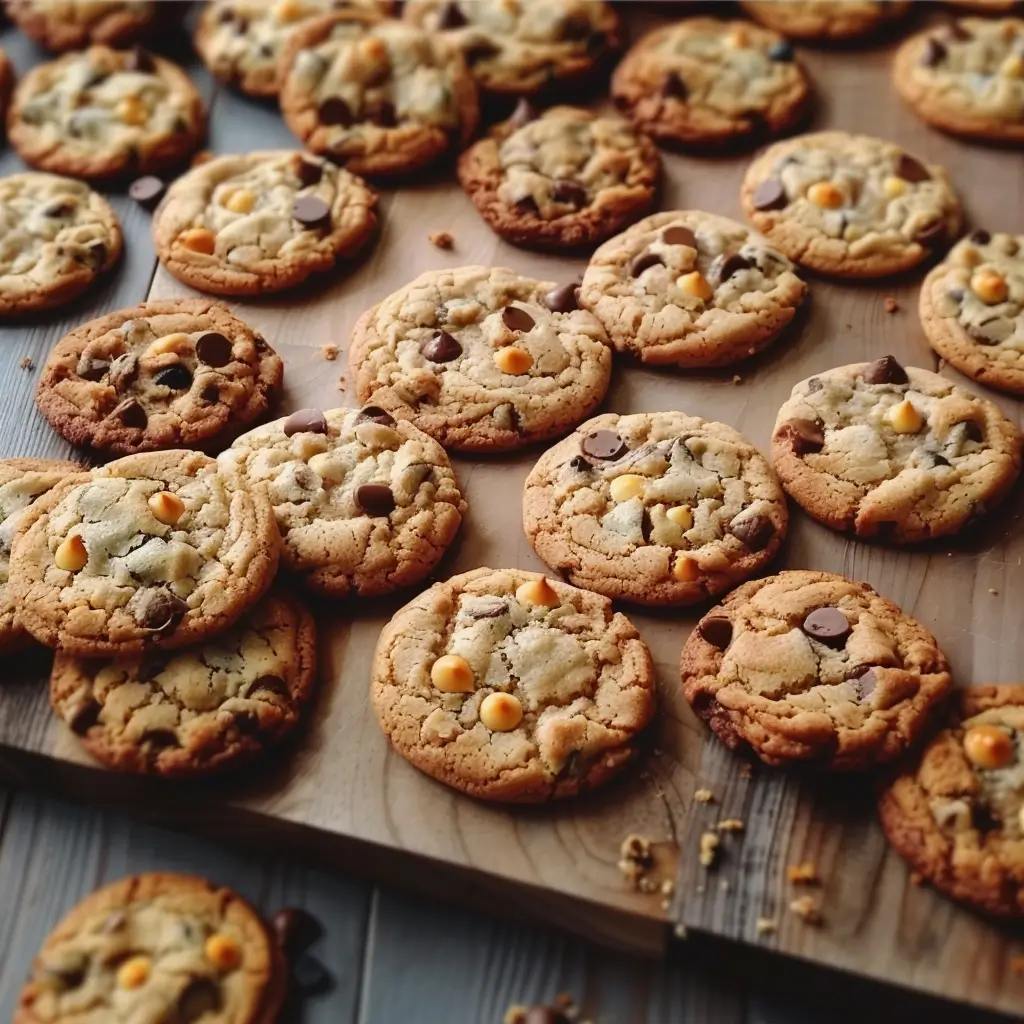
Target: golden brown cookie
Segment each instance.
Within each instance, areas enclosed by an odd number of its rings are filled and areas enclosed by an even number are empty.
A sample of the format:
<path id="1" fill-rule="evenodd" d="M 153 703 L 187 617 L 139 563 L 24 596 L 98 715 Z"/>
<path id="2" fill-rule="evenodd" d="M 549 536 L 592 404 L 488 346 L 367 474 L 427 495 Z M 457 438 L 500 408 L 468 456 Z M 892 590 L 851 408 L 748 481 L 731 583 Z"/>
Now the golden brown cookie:
<path id="1" fill-rule="evenodd" d="M 177 5 L 158 0 L 6 0 L 5 9 L 10 18 L 27 36 L 44 49 L 57 52 L 82 49 L 90 45 L 99 44 L 115 47 L 124 47 L 151 37 L 161 22 L 161 15 Z"/>
<path id="2" fill-rule="evenodd" d="M 828 43 L 845 43 L 872 36 L 902 19 L 911 8 L 910 0 L 741 0 L 741 5 L 745 12 L 759 22 L 785 35 L 805 42 Z"/>

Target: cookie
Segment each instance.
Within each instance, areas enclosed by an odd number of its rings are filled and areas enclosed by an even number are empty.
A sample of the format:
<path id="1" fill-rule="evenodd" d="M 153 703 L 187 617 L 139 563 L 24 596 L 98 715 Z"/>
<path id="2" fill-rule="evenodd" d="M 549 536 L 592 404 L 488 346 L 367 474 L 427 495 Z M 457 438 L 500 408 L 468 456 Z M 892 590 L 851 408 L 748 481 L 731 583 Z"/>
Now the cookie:
<path id="1" fill-rule="evenodd" d="M 655 675 L 651 655 L 633 625 L 604 598 L 528 571 L 480 568 L 434 585 L 396 613 L 379 637 L 373 661 L 371 698 L 382 728 L 398 752 L 415 767 L 454 788 L 486 800 L 527 803 L 571 796 L 606 782 L 639 753 L 639 734 L 652 718 L 655 702 Z"/>
<path id="2" fill-rule="evenodd" d="M 1010 917 L 1024 917 L 1024 796 L 1020 782 L 1024 769 L 1024 685 L 975 686 L 959 692 L 950 719 L 917 760 L 890 783 L 880 795 L 879 814 L 887 839 L 923 879 L 940 891 L 982 913 Z"/>
<path id="3" fill-rule="evenodd" d="M 202 299 L 156 300 L 102 316 L 72 331 L 55 347 L 46 360 L 36 390 L 36 404 L 55 430 L 72 443 L 107 453 L 125 454 L 170 448 L 221 449 L 242 430 L 264 415 L 280 393 L 284 364 L 263 338 L 221 305 Z"/>
<path id="4" fill-rule="evenodd" d="M 266 487 L 242 488 L 210 458 L 195 451 L 179 450 L 128 456 L 86 474 L 69 477 L 31 505 L 21 520 L 12 551 L 8 595 L 18 608 L 21 625 L 40 642 L 83 657 L 135 655 L 153 648 L 172 648 L 200 642 L 231 627 L 268 589 L 277 568 L 280 541 Z"/>
<path id="5" fill-rule="evenodd" d="M 909 270 L 946 246 L 962 230 L 961 204 L 942 167 L 924 164 L 897 145 L 873 137 L 830 130 L 804 135 L 772 145 L 751 164 L 742 183 L 741 200 L 745 212 L 756 228 L 793 261 L 821 273 L 844 278 L 876 278 Z"/>
<path id="6" fill-rule="evenodd" d="M 458 179 L 484 219 L 497 234 L 515 244 L 548 249 L 570 248 L 596 243 L 622 229 L 653 206 L 661 168 L 657 150 L 647 137 L 635 132 L 626 120 L 563 105 L 538 114 L 525 102 L 511 119 L 464 152 L 458 163 Z"/>
<path id="7" fill-rule="evenodd" d="M 28 172 L 0 178 L 0 316 L 56 307 L 77 298 L 119 261 L 123 244 L 121 225 L 113 209 L 104 198 L 79 181 L 42 173 Z"/>
<path id="8" fill-rule="evenodd" d="M 248 903 L 236 893 L 196 877 L 155 872 L 126 878 L 96 891 L 75 906 L 45 940 L 19 998 L 13 1024 L 74 1024 L 83 1020 L 193 1021 L 205 1024 L 264 1024 L 277 1018 L 287 987 L 287 966 L 271 932 Z"/>
<path id="9" fill-rule="evenodd" d="M 778 414 L 772 440 L 772 458 L 784 488 L 810 515 L 831 528 L 894 543 L 914 543 L 957 532 L 999 503 L 1011 488 L 1021 469 L 1021 436 L 996 405 L 927 370 L 902 366 L 888 355 L 872 363 L 859 363 L 827 370 L 797 384 Z"/>
<path id="10" fill-rule="evenodd" d="M 699 211 L 672 211 L 651 215 L 602 245 L 592 256 L 579 290 L 579 303 L 599 317 L 616 349 L 654 365 L 669 364 L 693 368 L 725 365 L 749 357 L 772 342 L 790 322 L 807 295 L 807 285 L 795 274 L 793 264 L 757 233 L 730 219 Z"/>
<path id="11" fill-rule="evenodd" d="M 410 421 L 449 449 L 482 452 L 512 449 L 560 434 L 587 417 L 602 400 L 611 380 L 611 353 L 603 327 L 591 313 L 575 308 L 574 284 L 561 286 L 528 278 L 507 269 L 473 266 L 427 272 L 365 313 L 354 328 L 350 348 L 350 369 L 361 403 L 380 407 L 397 419 Z"/>
<path id="12" fill-rule="evenodd" d="M 857 40 L 880 33 L 904 17 L 911 7 L 909 0 L 741 0 L 741 6 L 748 15 L 760 23 L 785 35 L 802 41 L 824 43 L 841 43 Z"/>
<path id="13" fill-rule="evenodd" d="M 919 116 L 936 127 L 953 134 L 984 141 L 1024 143 L 1024 19 L 1008 18 L 993 20 L 966 17 L 912 36 L 898 50 L 893 63 L 893 77 L 896 88 Z"/>
<path id="14" fill-rule="evenodd" d="M 375 233 L 377 196 L 361 179 L 320 158 L 284 149 L 218 157 L 194 168 L 172 183 L 155 214 L 152 228 L 158 259 L 176 278 L 204 292 L 228 295 L 253 295 L 293 288 L 315 273 L 331 271 L 340 259 L 355 255 Z"/>
<path id="15" fill-rule="evenodd" d="M 442 446 L 407 421 L 397 421 L 378 407 L 361 409 L 303 410 L 244 434 L 220 458 L 221 467 L 251 486 L 265 487 L 270 495 L 282 540 L 282 562 L 312 591 L 334 597 L 380 595 L 417 582 L 430 573 L 456 535 L 467 507 Z"/>
<path id="16" fill-rule="evenodd" d="M 829 573 L 793 570 L 743 584 L 702 618 L 685 643 L 680 659 L 684 696 L 722 742 L 732 749 L 749 749 L 769 765 L 808 762 L 826 771 L 863 771 L 896 758 L 917 741 L 952 684 L 948 665 L 934 638 L 920 625 L 866 584 Z"/>
<path id="17" fill-rule="evenodd" d="M 968 376 L 991 387 L 1017 395 L 1024 395 L 1024 235 L 992 234 L 978 229 L 952 249 L 944 261 L 931 271 L 921 287 L 919 310 L 922 324 L 930 345 L 942 358 Z"/>
<path id="18" fill-rule="evenodd" d="M 727 21 L 714 18 L 693 18 L 672 23 L 645 35 L 635 44 L 615 70 L 611 90 L 614 101 L 641 130 L 664 142 L 704 146 L 757 142 L 787 132 L 805 118 L 810 106 L 810 85 L 790 45 L 780 34 L 743 21 Z"/>
<path id="19" fill-rule="evenodd" d="M 4 51 L 0 48 L 0 122 L 5 116 L 14 83 L 14 68 Z"/>
<path id="20" fill-rule="evenodd" d="M 460 48 L 481 90 L 497 96 L 560 94 L 591 79 L 602 63 L 620 47 L 621 24 L 610 4 L 596 0 L 517 0 L 516 4 L 498 0 L 411 0 L 404 5 L 404 18 L 429 31 L 442 32 Z"/>
<path id="21" fill-rule="evenodd" d="M 1019 0 L 945 0 L 945 6 L 953 8 L 961 11 L 982 14 L 1000 14 L 1010 12 L 1021 7 Z"/>
<path id="22" fill-rule="evenodd" d="M 52 51 L 80 50 L 95 43 L 120 48 L 150 38 L 158 24 L 160 4 L 151 0 L 70 0 L 6 0 L 5 8 L 12 21 L 40 47 Z"/>
<path id="23" fill-rule="evenodd" d="M 45 171 L 92 179 L 106 179 L 130 173 L 152 173 L 182 162 L 196 149 L 206 130 L 203 100 L 182 68 L 141 48 L 119 51 L 103 46 L 94 46 L 33 67 L 18 83 L 7 119 L 8 140 L 26 162 Z"/>
<path id="24" fill-rule="evenodd" d="M 539 556 L 553 569 L 562 572 L 571 583 L 614 598 L 646 604 L 692 604 L 717 595 L 758 572 L 774 557 L 787 531 L 788 514 L 785 496 L 767 460 L 732 427 L 674 411 L 630 415 L 606 414 L 591 419 L 540 457 L 526 481 L 523 502 L 524 530 Z"/>
<path id="25" fill-rule="evenodd" d="M 356 174 L 388 175 L 409 173 L 433 163 L 450 151 L 461 149 L 473 136 L 479 117 L 476 85 L 457 47 L 441 34 L 430 34 L 404 22 L 353 9 L 310 22 L 295 30 L 282 56 L 281 107 L 286 123 L 309 151 L 327 155 Z"/>

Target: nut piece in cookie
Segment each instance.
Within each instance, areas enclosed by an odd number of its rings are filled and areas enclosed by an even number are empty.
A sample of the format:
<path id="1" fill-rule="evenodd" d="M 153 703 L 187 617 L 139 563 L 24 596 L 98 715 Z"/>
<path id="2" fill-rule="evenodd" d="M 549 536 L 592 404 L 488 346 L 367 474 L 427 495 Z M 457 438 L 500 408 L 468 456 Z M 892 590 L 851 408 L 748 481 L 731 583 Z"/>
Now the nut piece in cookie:
<path id="1" fill-rule="evenodd" d="M 785 35 L 806 42 L 823 44 L 852 42 L 872 36 L 904 17 L 911 8 L 910 0 L 741 0 L 741 6 L 748 15 L 760 23 Z"/>
<path id="2" fill-rule="evenodd" d="M 43 48 L 55 52 L 82 49 L 93 44 L 124 47 L 151 37 L 163 20 L 162 16 L 178 6 L 157 0 L 40 0 L 6 0 L 5 10 L 21 31 Z"/>

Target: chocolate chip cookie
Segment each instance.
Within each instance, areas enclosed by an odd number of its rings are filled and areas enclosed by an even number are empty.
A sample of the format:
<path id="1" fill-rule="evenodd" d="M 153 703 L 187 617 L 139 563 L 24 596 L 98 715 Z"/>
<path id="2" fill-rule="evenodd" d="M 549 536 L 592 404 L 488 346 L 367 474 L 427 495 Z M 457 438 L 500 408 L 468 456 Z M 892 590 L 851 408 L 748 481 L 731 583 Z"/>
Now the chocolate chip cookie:
<path id="1" fill-rule="evenodd" d="M 131 876 L 98 890 L 76 905 L 46 939 L 22 990 L 14 1016 L 14 1024 L 66 1024 L 87 1019 L 104 1020 L 230 1022 L 234 1024 L 264 1024 L 277 1018 L 287 989 L 287 967 L 271 932 L 248 903 L 231 890 L 219 888 L 201 878 L 164 873 Z"/>
<path id="2" fill-rule="evenodd" d="M 772 766 L 808 762 L 827 771 L 862 771 L 897 758 L 920 737 L 951 685 L 947 661 L 929 632 L 865 583 L 824 572 L 789 571 L 743 584 L 702 618 L 681 651 L 681 674 L 685 697 L 723 743 L 732 749 L 748 749 Z"/>
<path id="3" fill-rule="evenodd" d="M 570 796 L 604 783 L 638 755 L 638 735 L 654 715 L 655 677 L 651 655 L 633 625 L 605 598 L 531 572 L 481 568 L 434 585 L 399 611 L 381 633 L 374 657 L 371 696 L 380 724 L 399 753 L 417 768 L 452 787 L 482 799 L 526 803 Z"/>
<path id="4" fill-rule="evenodd" d="M 21 625 L 40 642 L 83 657 L 135 655 L 153 648 L 172 648 L 197 643 L 227 629 L 266 592 L 276 572 L 280 541 L 266 486 L 243 488 L 211 458 L 195 451 L 179 450 L 128 456 L 93 470 L 88 478 L 71 477 L 34 502 L 23 515 L 13 546 L 8 594 L 18 608 Z"/>
<path id="5" fill-rule="evenodd" d="M 160 9 L 174 6 L 152 0 L 6 0 L 5 8 L 12 21 L 39 46 L 51 51 L 79 50 L 93 44 L 123 47 L 147 38 L 152 35 L 159 22 Z"/>
<path id="6" fill-rule="evenodd" d="M 660 171 L 660 158 L 652 142 L 618 117 L 601 115 L 575 107 L 557 106 L 538 115 L 524 100 L 513 117 L 463 153 L 458 164 L 459 181 L 491 229 L 514 244 L 543 248 L 576 247 L 602 241 L 653 207 Z"/>
<path id="7" fill-rule="evenodd" d="M 748 357 L 771 343 L 789 323 L 806 297 L 807 287 L 795 273 L 793 264 L 757 233 L 732 220 L 699 211 L 672 211 L 651 215 L 602 245 L 592 256 L 579 291 L 579 302 L 602 321 L 615 348 L 653 365 L 672 364 L 684 367 L 722 366 Z"/>
<path id="8" fill-rule="evenodd" d="M 888 840 L 922 878 L 942 892 L 981 912 L 1008 917 L 1024 917 L 1024 685 L 975 686 L 957 693 L 956 706 L 946 727 L 933 739 L 916 762 L 894 780 L 881 794 L 878 812 Z"/>
<path id="9" fill-rule="evenodd" d="M 946 246 L 961 231 L 962 213 L 960 202 L 941 167 L 924 164 L 895 144 L 875 138 L 835 130 L 804 135 L 772 145 L 750 165 L 742 185 L 741 202 L 747 215 L 758 230 L 795 262 L 824 274 L 845 278 L 874 278 L 898 273 L 912 268 Z"/>
<path id="10" fill-rule="evenodd" d="M 283 362 L 261 336 L 219 304 L 204 299 L 157 300 L 97 318 L 71 332 L 49 354 L 36 390 L 36 405 L 54 428 L 71 443 L 118 454 L 182 447 L 217 450 L 265 413 L 281 390 Z"/>
<path id="11" fill-rule="evenodd" d="M 124 244 L 120 222 L 107 201 L 82 182 L 47 174 L 28 172 L 0 178 L 0 316 L 56 307 L 78 297 L 118 262 Z"/>
<path id="12" fill-rule="evenodd" d="M 125 51 L 97 45 L 33 67 L 18 83 L 7 119 L 8 139 L 26 162 L 45 171 L 99 180 L 130 173 L 153 173 L 183 161 L 197 147 L 206 129 L 203 100 L 182 68 L 139 47 Z"/>
<path id="13" fill-rule="evenodd" d="M 618 106 L 628 113 L 638 128 L 660 140 L 674 143 L 707 146 L 759 141 L 789 131 L 807 116 L 810 100 L 810 86 L 790 43 L 777 33 L 743 21 L 726 21 L 715 18 L 692 18 L 666 25 L 640 38 L 616 69 L 612 81 L 612 96 Z"/>
<path id="14" fill-rule="evenodd" d="M 303 410 L 243 435 L 219 458 L 222 468 L 250 485 L 264 486 L 268 490 L 283 541 L 283 562 L 313 591 L 335 597 L 379 595 L 418 582 L 434 568 L 456 535 L 466 508 L 448 458 L 440 445 L 409 422 L 395 420 L 382 409 L 370 406 L 363 409 Z"/>
<path id="15" fill-rule="evenodd" d="M 646 604 L 691 604 L 717 595 L 758 572 L 774 557 L 786 533 L 788 513 L 785 496 L 767 460 L 732 427 L 681 413 L 663 412 L 629 415 L 607 414 L 591 419 L 541 457 L 526 480 L 523 504 L 524 530 L 538 554 L 551 568 L 563 572 L 571 583 L 605 595 Z"/>
<path id="16" fill-rule="evenodd" d="M 321 158 L 284 149 L 219 157 L 194 168 L 173 183 L 154 215 L 153 234 L 159 260 L 176 278 L 204 292 L 228 295 L 253 295 L 295 287 L 314 273 L 331 271 L 340 259 L 355 255 L 375 232 L 377 196 L 361 179 Z"/>
<path id="17" fill-rule="evenodd" d="M 902 366 L 890 355 L 872 363 L 859 363 L 832 369 L 798 383 L 779 412 L 772 440 L 773 461 L 785 489 L 809 514 L 833 529 L 851 532 L 860 537 L 903 543 L 917 542 L 959 531 L 1003 499 L 1020 473 L 1021 434 L 996 406 L 930 371 Z"/>
<path id="18" fill-rule="evenodd" d="M 880 33 L 902 18 L 911 9 L 911 3 L 906 0 L 741 0 L 741 7 L 755 20 L 787 36 L 809 42 L 836 43 L 848 42 Z"/>
<path id="19" fill-rule="evenodd" d="M 427 272 L 365 313 L 354 329 L 350 349 L 350 367 L 361 403 L 380 407 L 397 419 L 409 420 L 449 449 L 480 452 L 512 449 L 562 433 L 589 415 L 605 396 L 611 377 L 611 353 L 603 327 L 591 313 L 576 308 L 573 283 L 561 286 L 524 277 L 508 269 L 472 266 Z"/>
<path id="20" fill-rule="evenodd" d="M 457 47 L 442 35 L 428 33 L 407 23 L 358 11 L 348 11 L 310 22 L 295 31 L 282 56 L 281 108 L 287 124 L 308 150 L 323 154 L 357 174 L 393 175 L 415 171 L 464 146 L 474 133 L 479 117 L 476 85 Z"/>

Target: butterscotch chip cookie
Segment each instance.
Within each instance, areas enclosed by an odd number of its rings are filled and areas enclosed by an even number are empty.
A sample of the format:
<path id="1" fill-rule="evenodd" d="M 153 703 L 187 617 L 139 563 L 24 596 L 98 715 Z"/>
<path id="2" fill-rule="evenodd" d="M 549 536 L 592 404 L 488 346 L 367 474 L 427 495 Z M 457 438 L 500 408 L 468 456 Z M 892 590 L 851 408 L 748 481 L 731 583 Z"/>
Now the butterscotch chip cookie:
<path id="1" fill-rule="evenodd" d="M 872 363 L 858 363 L 829 370 L 798 383 L 778 414 L 772 441 L 772 458 L 784 488 L 808 513 L 831 528 L 900 543 L 916 542 L 956 532 L 999 503 L 1010 489 L 1020 472 L 1021 440 L 1019 432 L 994 403 L 984 400 L 931 371 L 902 366 L 889 355 Z"/>
<path id="2" fill-rule="evenodd" d="M 453 149 L 461 149 L 472 136 L 478 121 L 477 89 L 458 48 L 442 35 L 427 33 L 407 23 L 358 11 L 348 11 L 310 22 L 295 31 L 282 56 L 281 108 L 286 122 L 309 151 L 326 154 L 356 174 L 392 174 L 412 172 L 431 163 Z"/>
<path id="3" fill-rule="evenodd" d="M 741 6 L 755 20 L 789 37 L 811 42 L 846 42 L 878 33 L 903 17 L 911 9 L 911 3 L 904 0 L 741 0 Z"/>
<path id="4" fill-rule="evenodd" d="M 840 277 L 873 278 L 902 272 L 922 262 L 957 236 L 962 226 L 961 205 L 942 167 L 925 165 L 896 145 L 877 138 L 837 131 L 810 133 L 772 145 L 751 164 L 742 184 L 741 201 L 746 214 L 757 229 L 793 261 L 819 272 Z"/>
<path id="5" fill-rule="evenodd" d="M 117 263 L 124 243 L 119 219 L 105 199 L 82 182 L 47 174 L 28 172 L 0 178 L 0 316 L 56 307 L 79 296 Z"/>
<path id="6" fill-rule="evenodd" d="M 788 514 L 784 493 L 765 458 L 732 427 L 681 413 L 665 412 L 628 415 L 607 414 L 591 419 L 541 457 L 526 480 L 523 504 L 524 529 L 535 550 L 549 566 L 566 574 L 569 582 L 605 595 L 646 604 L 691 604 L 721 593 L 762 569 L 778 550 L 787 530 Z"/>
<path id="7" fill-rule="evenodd" d="M 6 0 L 4 7 L 13 22 L 39 46 L 51 51 L 79 50 L 93 44 L 101 44 L 116 47 L 126 46 L 151 36 L 159 21 L 160 8 L 171 6 L 148 0 Z"/>
<path id="8" fill-rule="evenodd" d="M 18 82 L 7 118 L 8 139 L 25 161 L 45 171 L 100 180 L 128 173 L 152 173 L 181 162 L 197 147 L 206 129 L 203 101 L 183 69 L 140 48 L 120 52 L 105 46 L 94 46 L 34 67 Z"/>
<path id="9" fill-rule="evenodd" d="M 331 271 L 340 259 L 356 254 L 375 232 L 377 195 L 360 178 L 318 157 L 285 150 L 218 157 L 192 169 L 172 184 L 153 219 L 153 234 L 159 260 L 176 278 L 207 293 L 231 295 L 252 295 L 295 287 L 314 273 Z"/>
<path id="10" fill-rule="evenodd" d="M 513 243 L 543 248 L 574 247 L 601 241 L 649 210 L 653 204 L 661 167 L 657 150 L 646 136 L 636 133 L 626 121 L 573 107 L 553 107 L 538 116 L 524 103 L 515 116 L 464 152 L 458 163 L 458 179 L 480 213 L 495 232 Z"/>
<path id="11" fill-rule="evenodd" d="M 571 295 L 574 285 L 559 287 L 500 268 L 472 266 L 427 272 L 365 313 L 354 328 L 350 349 L 350 367 L 361 403 L 379 406 L 397 419 L 409 420 L 447 448 L 470 451 L 495 451 L 515 448 L 560 434 L 588 416 L 604 397 L 611 378 L 611 351 L 603 328 L 591 313 L 577 309 Z"/>
<path id="12" fill-rule="evenodd" d="M 638 735 L 654 714 L 655 678 L 651 655 L 632 624 L 603 597 L 525 571 L 482 568 L 434 585 L 399 611 L 381 633 L 373 661 L 372 699 L 380 724 L 399 753 L 420 770 L 457 789 L 483 799 L 517 802 L 535 802 L 570 796 L 604 783 L 638 754 Z"/>
<path id="13" fill-rule="evenodd" d="M 791 321 L 806 295 L 807 287 L 794 272 L 793 264 L 757 233 L 732 220 L 699 211 L 672 211 L 651 215 L 603 244 L 592 256 L 579 291 L 579 302 L 600 319 L 615 347 L 653 365 L 670 364 L 686 367 L 722 366 L 748 357 L 771 343 Z"/>
<path id="14" fill-rule="evenodd" d="M 1019 685 L 975 686 L 959 692 L 947 726 L 930 742 L 916 762 L 893 780 L 880 795 L 879 814 L 887 839 L 921 877 L 942 892 L 982 912 L 1003 916 L 1024 917 L 1024 790 L 1020 784 L 1024 771 L 1024 687 Z"/>
<path id="15" fill-rule="evenodd" d="M 726 21 L 713 18 L 692 18 L 670 24 L 643 36 L 631 49 L 613 73 L 612 96 L 619 107 L 627 112 L 638 128 L 664 141 L 705 146 L 759 140 L 788 131 L 803 119 L 809 108 L 810 86 L 790 44 L 777 33 L 743 21 Z"/>
<path id="16" fill-rule="evenodd" d="M 287 969 L 282 954 L 271 933 L 248 903 L 231 890 L 219 888 L 201 878 L 156 872 L 129 877 L 94 892 L 74 907 L 43 943 L 15 1009 L 14 1024 L 76 1024 L 86 1020 L 201 1021 L 205 1024 L 263 1024 L 275 1019 L 287 992 Z"/>
<path id="17" fill-rule="evenodd" d="M 86 658 L 139 654 L 153 647 L 170 648 L 194 644 L 229 628 L 268 588 L 276 571 L 280 542 L 267 489 L 262 484 L 244 488 L 214 461 L 199 452 L 179 450 L 129 456 L 62 482 L 30 506 L 19 523 L 11 557 L 9 596 L 18 608 L 21 624 L 40 642 Z"/>
<path id="18" fill-rule="evenodd" d="M 861 771 L 898 757 L 918 739 L 952 683 L 948 665 L 934 638 L 919 624 L 865 583 L 824 572 L 789 571 L 743 584 L 702 618 L 685 643 L 681 657 L 681 674 L 685 697 L 723 743 L 733 749 L 749 748 L 768 764 L 781 765 L 808 760 L 828 771 Z"/>

